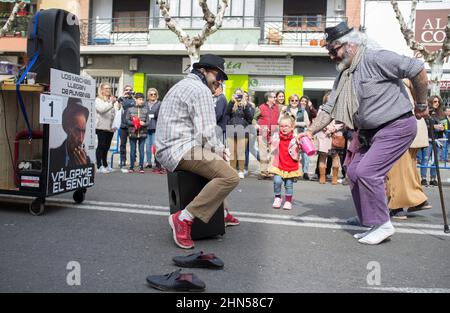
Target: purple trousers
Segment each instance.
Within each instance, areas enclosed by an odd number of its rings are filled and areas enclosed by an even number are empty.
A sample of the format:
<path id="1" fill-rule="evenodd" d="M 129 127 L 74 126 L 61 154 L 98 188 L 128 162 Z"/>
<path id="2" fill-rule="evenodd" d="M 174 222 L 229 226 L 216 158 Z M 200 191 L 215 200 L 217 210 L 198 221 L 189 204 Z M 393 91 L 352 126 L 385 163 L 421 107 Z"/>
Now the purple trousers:
<path id="1" fill-rule="evenodd" d="M 385 177 L 395 163 L 405 152 L 409 147 L 416 136 L 417 128 L 417 123 L 415 117 L 413 116 L 407 118 L 399 119 L 389 124 L 378 131 L 372 139 L 372 143 L 369 149 L 358 149 L 355 154 L 347 170 L 347 174 L 349 178 L 351 191 L 353 199 L 359 219 L 364 226 L 375 226 L 383 224 L 390 219 L 385 188 Z"/>

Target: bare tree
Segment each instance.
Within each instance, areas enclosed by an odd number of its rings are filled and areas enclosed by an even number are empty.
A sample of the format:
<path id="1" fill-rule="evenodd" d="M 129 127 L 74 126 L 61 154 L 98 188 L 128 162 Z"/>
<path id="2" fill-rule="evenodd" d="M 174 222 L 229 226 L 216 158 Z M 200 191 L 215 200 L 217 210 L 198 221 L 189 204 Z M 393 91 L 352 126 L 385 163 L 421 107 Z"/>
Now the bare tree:
<path id="1" fill-rule="evenodd" d="M 200 49 L 201 47 L 209 36 L 217 31 L 222 25 L 223 17 L 228 6 L 228 0 L 221 0 L 221 4 L 218 5 L 218 12 L 216 16 L 211 12 L 207 4 L 207 0 L 198 0 L 199 4 L 203 12 L 203 18 L 206 22 L 200 33 L 191 38 L 170 15 L 170 7 L 168 1 L 164 0 L 157 0 L 157 4 L 159 5 L 161 13 L 165 20 L 166 24 L 170 30 L 176 34 L 181 43 L 185 45 L 186 48 L 191 61 L 191 65 L 199 61 L 200 55 Z"/>
<path id="2" fill-rule="evenodd" d="M 397 18 L 400 24 L 400 28 L 408 46 L 413 50 L 418 51 L 429 65 L 431 69 L 431 80 L 432 84 L 431 91 L 431 95 L 440 95 L 440 80 L 442 79 L 443 69 L 443 65 L 446 57 L 450 56 L 450 14 L 448 17 L 448 22 L 445 31 L 446 35 L 441 49 L 431 52 L 420 43 L 415 40 L 414 26 L 416 14 L 417 0 L 412 1 L 410 17 L 407 25 L 398 7 L 398 1 L 390 0 Z"/>
<path id="3" fill-rule="evenodd" d="M 1 29 L 0 30 L 0 38 L 4 36 L 9 30 L 13 21 L 14 21 L 17 14 L 19 10 L 25 7 L 26 3 L 22 1 L 18 1 L 16 0 L 12 11 L 8 19 Z"/>

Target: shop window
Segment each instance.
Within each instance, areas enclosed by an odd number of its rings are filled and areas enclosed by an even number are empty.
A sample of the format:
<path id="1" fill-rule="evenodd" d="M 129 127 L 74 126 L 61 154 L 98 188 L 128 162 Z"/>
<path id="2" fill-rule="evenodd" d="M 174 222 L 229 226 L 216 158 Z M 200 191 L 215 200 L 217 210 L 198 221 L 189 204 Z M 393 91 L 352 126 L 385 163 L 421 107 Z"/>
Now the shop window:
<path id="1" fill-rule="evenodd" d="M 149 22 L 150 1 L 134 0 L 114 0 L 113 6 L 114 28 L 114 32 L 148 32 Z"/>
<path id="2" fill-rule="evenodd" d="M 155 74 L 157 75 L 147 75 L 147 80 L 146 84 L 147 88 L 156 88 L 158 91 L 159 95 L 159 99 L 162 100 L 167 93 L 173 86 L 184 78 L 185 78 L 185 75 L 161 75 Z"/>
<path id="3" fill-rule="evenodd" d="M 324 30 L 326 14 L 327 0 L 305 1 L 289 0 L 285 0 L 283 4 L 284 26 L 283 31 L 317 31 L 321 32 Z"/>

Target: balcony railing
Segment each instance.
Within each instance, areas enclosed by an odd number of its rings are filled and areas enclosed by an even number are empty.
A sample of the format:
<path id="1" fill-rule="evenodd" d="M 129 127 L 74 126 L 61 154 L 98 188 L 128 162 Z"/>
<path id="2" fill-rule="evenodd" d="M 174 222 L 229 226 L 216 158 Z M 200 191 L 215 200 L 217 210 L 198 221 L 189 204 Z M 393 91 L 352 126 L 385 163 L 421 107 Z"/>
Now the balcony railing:
<path id="1" fill-rule="evenodd" d="M 347 21 L 347 17 L 326 17 L 322 15 L 307 16 L 303 16 L 264 17 L 260 24 L 261 33 L 260 44 L 273 44 L 284 45 L 307 46 L 319 46 L 321 41 L 324 40 L 324 32 L 326 27 L 334 26 L 343 21 Z"/>
<path id="2" fill-rule="evenodd" d="M 264 18 L 236 16 L 225 17 L 223 21 L 222 29 L 232 29 L 237 28 L 242 29 L 259 28 L 260 32 L 260 38 L 256 41 L 260 44 L 271 44 L 305 46 L 318 45 L 320 40 L 324 38 L 324 29 L 329 26 L 333 26 L 342 21 L 346 21 L 346 17 L 328 17 L 318 15 L 314 16 L 294 16 L 262 17 Z M 164 18 L 137 18 L 120 18 L 80 20 L 81 42 L 82 45 L 145 45 L 151 42 L 151 30 L 167 29 Z M 174 18 L 183 29 L 200 29 L 204 26 L 205 22 L 202 17 L 179 17 Z M 240 36 L 238 32 L 236 36 Z"/>

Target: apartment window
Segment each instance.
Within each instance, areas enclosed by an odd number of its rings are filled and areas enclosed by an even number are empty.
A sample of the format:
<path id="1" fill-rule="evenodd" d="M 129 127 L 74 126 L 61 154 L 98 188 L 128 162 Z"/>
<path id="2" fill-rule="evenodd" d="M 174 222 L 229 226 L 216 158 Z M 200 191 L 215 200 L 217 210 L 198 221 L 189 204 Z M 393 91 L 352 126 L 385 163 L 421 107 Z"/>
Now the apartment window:
<path id="1" fill-rule="evenodd" d="M 170 0 L 170 12 L 173 17 L 184 17 L 176 19 L 182 27 L 191 28 L 201 28 L 204 24 L 202 8 L 199 5 L 197 0 Z M 252 19 L 247 18 L 250 22 L 250 26 L 254 25 L 253 19 L 255 12 L 255 0 L 229 0 L 227 9 L 226 9 L 223 23 L 223 27 L 238 27 L 247 26 L 245 17 L 251 17 Z M 220 2 L 219 0 L 208 0 L 207 3 L 210 10 L 213 14 L 217 13 Z"/>
<path id="2" fill-rule="evenodd" d="M 324 25 L 326 14 L 327 0 L 304 1 L 290 0 L 284 0 L 283 7 L 284 17 L 284 30 L 300 30 L 323 31 Z"/>
<path id="3" fill-rule="evenodd" d="M 144 32 L 148 31 L 150 6 L 150 1 L 134 0 L 114 0 L 113 5 L 114 32 Z"/>

